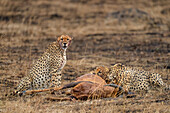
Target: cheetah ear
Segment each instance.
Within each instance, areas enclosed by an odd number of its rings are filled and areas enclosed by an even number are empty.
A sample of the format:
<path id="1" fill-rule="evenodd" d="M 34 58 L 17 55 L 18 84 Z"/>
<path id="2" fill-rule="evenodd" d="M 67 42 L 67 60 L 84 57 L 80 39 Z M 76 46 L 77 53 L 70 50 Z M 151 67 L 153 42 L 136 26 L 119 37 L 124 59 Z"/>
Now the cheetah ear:
<path id="1" fill-rule="evenodd" d="M 72 41 L 73 39 L 74 38 L 68 35 L 66 36 L 69 36 L 71 39 Z"/>
<path id="2" fill-rule="evenodd" d="M 73 39 L 74 38 L 68 35 L 66 36 L 69 36 L 71 39 L 72 41 Z"/>
<path id="3" fill-rule="evenodd" d="M 57 42 L 59 42 L 61 37 L 63 36 L 56 36 L 57 38 Z"/>

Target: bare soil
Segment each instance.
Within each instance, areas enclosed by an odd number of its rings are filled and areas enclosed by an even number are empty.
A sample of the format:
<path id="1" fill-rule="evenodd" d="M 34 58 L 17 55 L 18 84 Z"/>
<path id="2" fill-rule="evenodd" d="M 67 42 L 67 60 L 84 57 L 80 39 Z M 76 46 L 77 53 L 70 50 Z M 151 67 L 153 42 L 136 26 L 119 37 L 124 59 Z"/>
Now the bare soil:
<path id="1" fill-rule="evenodd" d="M 50 94 L 38 94 L 33 96 L 29 96 L 10 98 L 5 97 L 4 95 L 12 91 L 22 77 L 26 76 L 33 63 L 38 59 L 48 46 L 52 42 L 56 40 L 56 37 L 62 34 L 68 34 L 74 38 L 72 43 L 67 52 L 68 61 L 63 70 L 62 84 L 69 83 L 79 76 L 89 72 L 97 66 L 102 65 L 110 66 L 116 63 L 122 63 L 127 66 L 142 68 L 148 71 L 152 71 L 161 74 L 164 81 L 169 85 L 170 69 L 170 0 L 49 0 L 0 0 L 0 93 L 0 112 L 14 113 L 31 112 L 31 113 L 38 112 L 102 112 L 166 112 L 170 112 L 170 91 L 164 92 L 160 90 L 150 91 L 145 94 L 139 94 L 134 98 L 113 98 L 83 101 L 61 101 L 63 102 L 45 100 L 45 97 L 52 95 Z"/>

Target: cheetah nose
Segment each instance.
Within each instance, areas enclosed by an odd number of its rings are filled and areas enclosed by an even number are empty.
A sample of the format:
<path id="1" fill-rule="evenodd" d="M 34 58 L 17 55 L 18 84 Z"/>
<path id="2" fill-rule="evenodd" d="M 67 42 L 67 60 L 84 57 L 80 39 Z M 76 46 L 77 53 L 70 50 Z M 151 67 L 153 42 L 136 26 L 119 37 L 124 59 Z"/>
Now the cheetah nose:
<path id="1" fill-rule="evenodd" d="M 67 48 L 67 43 L 63 43 L 63 48 Z"/>
<path id="2" fill-rule="evenodd" d="M 64 46 L 68 45 L 66 44 L 68 43 L 63 43 Z"/>

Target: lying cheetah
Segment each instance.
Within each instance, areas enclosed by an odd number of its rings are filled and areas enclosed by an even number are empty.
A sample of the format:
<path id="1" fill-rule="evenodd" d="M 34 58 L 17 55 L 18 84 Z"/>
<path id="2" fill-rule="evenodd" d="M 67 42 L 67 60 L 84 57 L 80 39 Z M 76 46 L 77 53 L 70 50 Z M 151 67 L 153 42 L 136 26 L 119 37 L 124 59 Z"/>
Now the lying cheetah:
<path id="1" fill-rule="evenodd" d="M 65 65 L 66 63 L 66 51 L 71 42 L 72 38 L 67 35 L 60 35 L 62 36 L 58 37 L 57 41 L 52 43 L 39 59 L 37 61 L 33 66 L 28 75 L 29 76 L 24 77 L 19 83 L 19 84 L 16 89 L 15 94 L 23 91 L 37 89 L 41 89 L 51 87 L 59 87 L 61 83 L 61 71 Z"/>
<path id="2" fill-rule="evenodd" d="M 100 66 L 96 68 L 93 72 L 93 73 L 98 75 L 104 79 L 105 79 L 108 84 L 113 83 L 114 83 L 123 87 L 127 91 L 132 92 L 147 91 L 152 88 L 155 87 L 165 87 L 165 89 L 169 87 L 168 85 L 164 83 L 162 79 L 160 74 L 154 73 L 149 72 L 135 68 L 127 67 L 119 63 L 112 66 L 109 68 L 104 66 Z"/>

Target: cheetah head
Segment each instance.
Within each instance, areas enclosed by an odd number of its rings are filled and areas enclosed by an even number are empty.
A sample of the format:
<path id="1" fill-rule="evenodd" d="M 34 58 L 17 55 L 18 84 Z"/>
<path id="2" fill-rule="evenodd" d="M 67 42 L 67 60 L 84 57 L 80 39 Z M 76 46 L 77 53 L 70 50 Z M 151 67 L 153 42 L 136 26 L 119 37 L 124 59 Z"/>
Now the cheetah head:
<path id="1" fill-rule="evenodd" d="M 66 35 L 60 35 L 62 36 L 58 37 L 57 42 L 58 40 L 59 45 L 62 49 L 66 50 L 71 43 L 72 39 L 70 36 Z"/>
<path id="2" fill-rule="evenodd" d="M 109 68 L 105 66 L 100 66 L 96 67 L 96 68 L 93 72 L 93 74 L 95 74 L 99 76 L 105 80 L 107 83 L 108 81 L 108 77 L 107 76 L 109 73 Z"/>

